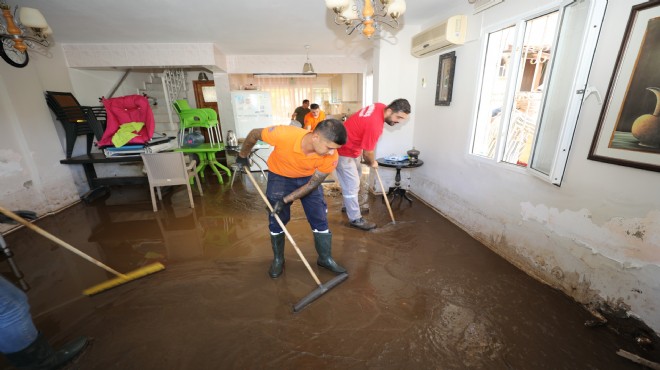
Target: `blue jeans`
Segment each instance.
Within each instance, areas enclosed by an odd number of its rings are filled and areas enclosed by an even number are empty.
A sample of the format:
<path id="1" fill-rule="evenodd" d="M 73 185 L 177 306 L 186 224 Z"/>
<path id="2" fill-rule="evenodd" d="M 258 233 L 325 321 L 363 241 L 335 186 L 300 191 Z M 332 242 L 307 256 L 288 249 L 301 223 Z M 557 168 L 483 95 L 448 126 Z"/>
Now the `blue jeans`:
<path id="1" fill-rule="evenodd" d="M 324 198 L 322 186 L 319 186 L 308 195 L 300 199 L 308 221 L 313 231 L 315 230 L 323 232 L 328 230 L 327 213 L 327 205 Z M 273 204 L 295 190 L 308 183 L 311 177 L 293 178 L 289 178 L 270 172 L 268 178 L 266 195 L 270 203 Z M 283 231 L 273 216 L 269 216 L 269 228 L 272 234 L 278 234 L 283 232 Z M 287 224 L 290 219 L 290 208 L 291 204 L 286 204 L 281 212 L 278 214 L 283 224 Z"/>
<path id="2" fill-rule="evenodd" d="M 0 352 L 5 354 L 18 352 L 24 349 L 36 340 L 38 333 L 31 318 L 30 307 L 27 300 L 27 296 L 19 289 L 0 275 Z"/>

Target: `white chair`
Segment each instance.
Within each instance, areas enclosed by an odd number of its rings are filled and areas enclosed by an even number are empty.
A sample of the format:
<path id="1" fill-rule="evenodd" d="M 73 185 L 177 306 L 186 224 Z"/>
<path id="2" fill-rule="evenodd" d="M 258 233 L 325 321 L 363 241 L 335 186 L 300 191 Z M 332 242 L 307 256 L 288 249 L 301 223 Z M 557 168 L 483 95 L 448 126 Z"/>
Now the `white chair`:
<path id="1" fill-rule="evenodd" d="M 155 187 L 158 193 L 158 199 L 162 201 L 162 195 L 160 187 L 178 185 L 186 185 L 191 207 L 194 208 L 194 204 L 190 184 L 190 180 L 194 175 L 200 195 L 204 195 L 203 194 L 199 178 L 195 170 L 196 163 L 193 159 L 188 166 L 185 164 L 184 155 L 180 152 L 161 152 L 157 153 L 145 153 L 141 154 L 145 169 L 148 178 L 154 213 L 157 212 L 157 204 L 154 192 Z"/>

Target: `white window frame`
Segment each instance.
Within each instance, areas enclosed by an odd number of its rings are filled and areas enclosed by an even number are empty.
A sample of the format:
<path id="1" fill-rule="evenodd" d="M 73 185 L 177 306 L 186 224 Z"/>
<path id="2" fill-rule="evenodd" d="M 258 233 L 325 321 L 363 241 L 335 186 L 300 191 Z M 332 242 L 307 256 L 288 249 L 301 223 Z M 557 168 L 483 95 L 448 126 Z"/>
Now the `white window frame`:
<path id="1" fill-rule="evenodd" d="M 507 133 L 510 126 L 509 118 L 513 104 L 514 91 L 510 86 L 516 82 L 519 60 L 513 60 L 514 64 L 509 68 L 516 73 L 509 76 L 507 92 L 503 107 L 503 116 L 502 123 L 497 141 L 495 158 L 491 159 L 473 153 L 473 147 L 478 125 L 478 117 L 483 84 L 486 56 L 490 34 L 511 26 L 516 26 L 516 39 L 523 37 L 521 23 L 557 10 L 561 11 L 558 20 L 562 21 L 564 8 L 578 0 L 566 0 L 555 2 L 500 23 L 484 30 L 481 36 L 482 42 L 480 73 L 475 99 L 476 103 L 473 114 L 473 128 L 469 145 L 469 154 L 482 160 L 504 165 L 509 168 L 517 169 L 531 174 L 560 187 L 566 165 L 582 102 L 586 96 L 585 92 L 591 89 L 587 85 L 591 64 L 596 50 L 596 46 L 607 4 L 607 0 L 593 0 L 586 19 L 587 29 L 583 35 L 582 46 L 582 51 L 578 57 L 571 90 L 573 93 L 564 112 L 564 117 L 550 171 L 546 174 L 533 168 L 539 134 L 539 129 L 544 122 L 545 105 L 548 94 L 544 94 L 541 106 L 544 108 L 540 112 L 532 139 L 531 153 L 526 168 L 503 161 Z M 557 54 L 556 49 L 562 27 L 557 27 L 553 43 L 553 54 L 548 66 L 551 80 L 555 57 Z"/>

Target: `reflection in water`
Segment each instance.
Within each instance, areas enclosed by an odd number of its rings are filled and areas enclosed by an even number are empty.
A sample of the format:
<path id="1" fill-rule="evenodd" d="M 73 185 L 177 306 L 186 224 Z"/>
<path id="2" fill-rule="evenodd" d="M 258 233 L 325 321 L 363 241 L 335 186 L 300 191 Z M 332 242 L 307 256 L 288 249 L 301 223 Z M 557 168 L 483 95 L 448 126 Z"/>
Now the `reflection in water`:
<path id="1" fill-rule="evenodd" d="M 370 219 L 383 227 L 375 233 L 348 228 L 345 214 L 341 212 L 341 194 L 327 192 L 328 218 L 333 237 L 333 257 L 348 270 L 350 278 L 295 315 L 291 306 L 318 287 L 287 240 L 285 247 L 285 272 L 276 280 L 266 274 L 272 258 L 265 205 L 253 187 L 238 180 L 232 188 L 207 180 L 203 197 L 195 196 L 195 209 L 188 207 L 185 189 L 170 191 L 156 214 L 152 210 L 148 191 L 142 188 L 113 190 L 111 197 L 90 205 L 80 204 L 38 222 L 40 226 L 120 271 L 131 271 L 148 262 L 163 261 L 167 270 L 88 298 L 80 295 L 81 290 L 108 278 L 106 272 L 24 229 L 6 236 L 31 287 L 30 302 L 40 327 L 52 337 L 64 339 L 80 335 L 94 336 L 96 343 L 78 365 L 84 369 L 195 368 L 282 368 L 507 369 L 613 368 L 626 368 L 627 363 L 618 362 L 615 352 L 626 344 L 611 331 L 595 331 L 582 325 L 590 317 L 579 305 L 520 272 L 419 201 L 395 211 L 397 223 L 393 226 L 380 196 L 369 196 Z M 288 229 L 323 283 L 336 275 L 316 266 L 312 234 L 301 207 L 295 205 Z"/>

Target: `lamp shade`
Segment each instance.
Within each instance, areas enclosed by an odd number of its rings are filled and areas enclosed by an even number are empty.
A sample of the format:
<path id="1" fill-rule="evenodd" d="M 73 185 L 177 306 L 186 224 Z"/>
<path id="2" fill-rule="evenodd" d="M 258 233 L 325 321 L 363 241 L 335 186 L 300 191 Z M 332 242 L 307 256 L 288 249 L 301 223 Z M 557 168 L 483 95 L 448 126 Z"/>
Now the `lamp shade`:
<path id="1" fill-rule="evenodd" d="M 312 65 L 311 62 L 308 61 L 304 64 L 302 73 L 315 73 Z"/>
<path id="2" fill-rule="evenodd" d="M 40 11 L 34 8 L 25 7 L 21 7 L 19 11 L 19 17 L 20 21 L 24 26 L 32 28 L 48 28 L 48 25 L 44 17 Z"/>
<path id="3" fill-rule="evenodd" d="M 390 16 L 395 19 L 403 15 L 406 9 L 406 5 L 405 0 L 395 0 L 395 1 L 388 5 L 387 11 Z"/>
<path id="4" fill-rule="evenodd" d="M 326 7 L 330 9 L 342 9 L 348 6 L 349 4 L 349 0 L 325 0 Z"/>
<path id="5" fill-rule="evenodd" d="M 359 19 L 358 10 L 358 9 L 356 5 L 355 0 L 350 0 L 346 2 L 348 4 L 340 14 L 340 15 L 343 19 L 347 21 Z"/>

